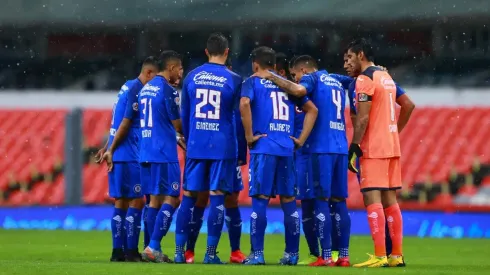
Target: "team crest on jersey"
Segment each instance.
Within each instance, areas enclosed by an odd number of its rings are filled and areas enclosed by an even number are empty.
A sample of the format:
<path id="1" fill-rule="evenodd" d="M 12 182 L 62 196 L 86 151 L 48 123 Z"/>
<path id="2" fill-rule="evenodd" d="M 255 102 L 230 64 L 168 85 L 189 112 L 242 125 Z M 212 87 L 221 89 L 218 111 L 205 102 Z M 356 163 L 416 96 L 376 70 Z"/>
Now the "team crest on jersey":
<path id="1" fill-rule="evenodd" d="M 178 105 L 180 105 L 180 98 L 178 95 L 176 98 L 175 96 L 174 102 Z"/>
<path id="2" fill-rule="evenodd" d="M 138 111 L 138 103 L 136 102 L 132 104 L 132 108 L 134 111 Z"/>
<path id="3" fill-rule="evenodd" d="M 172 185 L 171 184 L 173 190 L 177 191 L 179 188 L 179 184 L 177 182 L 173 182 Z"/>
<path id="4" fill-rule="evenodd" d="M 133 189 L 135 193 L 140 193 L 141 191 L 141 185 L 140 184 L 136 184 Z"/>
<path id="5" fill-rule="evenodd" d="M 296 113 L 302 113 L 303 111 L 297 106 L 295 106 Z"/>

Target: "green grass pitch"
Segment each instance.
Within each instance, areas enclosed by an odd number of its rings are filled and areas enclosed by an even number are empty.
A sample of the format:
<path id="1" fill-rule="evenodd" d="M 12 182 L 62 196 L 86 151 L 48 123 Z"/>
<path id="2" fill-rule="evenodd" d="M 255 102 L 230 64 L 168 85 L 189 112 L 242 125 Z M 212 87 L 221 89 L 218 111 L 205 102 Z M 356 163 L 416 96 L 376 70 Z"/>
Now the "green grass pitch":
<path id="1" fill-rule="evenodd" d="M 490 267 L 490 240 L 476 239 L 429 239 L 405 238 L 404 252 L 406 257 L 407 267 L 403 268 L 363 269 L 350 268 L 304 267 L 297 266 L 293 267 L 280 266 L 276 264 L 282 253 L 284 246 L 283 236 L 277 235 L 267 235 L 265 251 L 268 266 L 221 265 L 223 266 L 195 264 L 189 265 L 143 263 L 109 263 L 111 239 L 109 232 L 47 231 L 8 231 L 2 230 L 0 234 L 0 274 L 48 274 L 52 275 L 63 274 L 150 274 L 240 274 L 351 274 L 488 274 Z M 356 263 L 367 259 L 365 254 L 372 251 L 371 238 L 364 236 L 354 236 L 351 240 L 351 263 Z M 228 261 L 230 250 L 228 244 L 228 236 L 224 234 L 219 248 L 221 259 Z M 162 242 L 164 252 L 173 255 L 174 247 L 174 235 L 170 233 Z M 196 261 L 202 260 L 205 247 L 205 235 L 201 235 L 196 248 Z M 249 252 L 249 236 L 245 234 L 242 238 L 242 251 Z M 307 246 L 302 238 L 301 249 L 302 257 L 307 255 Z"/>

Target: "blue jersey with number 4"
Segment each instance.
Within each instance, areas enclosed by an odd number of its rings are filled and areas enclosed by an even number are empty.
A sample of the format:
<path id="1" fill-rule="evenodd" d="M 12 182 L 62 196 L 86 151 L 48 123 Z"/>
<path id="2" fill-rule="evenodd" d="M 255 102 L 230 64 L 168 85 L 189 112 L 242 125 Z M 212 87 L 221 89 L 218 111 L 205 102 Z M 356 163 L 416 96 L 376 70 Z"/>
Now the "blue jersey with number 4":
<path id="1" fill-rule="evenodd" d="M 233 159 L 237 159 L 237 147 L 236 118 L 235 114 L 239 101 L 241 82 L 241 77 L 228 69 L 224 65 L 212 63 L 207 63 L 190 72 L 185 78 L 183 83 L 181 111 L 183 127 L 187 145 L 187 157 L 194 159 L 214 159 L 218 160 Z"/>
<path id="2" fill-rule="evenodd" d="M 249 152 L 253 154 L 265 154 L 279 156 L 293 156 L 294 144 L 290 136 L 294 135 L 295 111 L 296 106 L 300 101 L 288 95 L 272 82 L 268 80 L 255 77 L 251 77 L 244 81 L 241 93 L 242 97 L 247 97 L 251 100 L 252 123 L 253 131 L 254 135 L 267 134 L 267 136 L 259 139 Z M 302 101 L 306 102 L 307 99 Z"/>
<path id="3" fill-rule="evenodd" d="M 113 157 L 113 161 L 124 162 L 139 161 L 139 147 L 140 133 L 139 124 L 138 101 L 137 102 L 138 93 L 143 86 L 140 80 L 137 78 L 128 81 L 122 86 L 118 94 L 118 98 L 115 104 L 114 103 L 108 146 L 110 147 L 114 139 L 116 132 L 124 118 L 129 119 L 132 121 L 131 127 L 127 135 L 115 151 Z"/>
<path id="4" fill-rule="evenodd" d="M 171 120 L 176 120 L 180 118 L 179 113 L 179 96 L 177 91 L 172 87 L 168 83 L 164 77 L 157 75 L 143 87 L 139 94 L 139 105 L 141 133 L 142 137 L 140 147 L 140 162 L 163 163 L 178 162 L 176 139 L 176 132 Z"/>
<path id="5" fill-rule="evenodd" d="M 303 76 L 300 81 L 299 84 L 305 87 L 307 91 L 307 95 L 318 108 L 318 116 L 314 127 L 305 145 L 309 149 L 311 153 L 348 154 L 348 147 L 345 129 L 345 113 L 344 115 L 346 95 L 345 91 L 341 83 L 329 75 L 326 71 L 322 70 L 309 74 Z"/>

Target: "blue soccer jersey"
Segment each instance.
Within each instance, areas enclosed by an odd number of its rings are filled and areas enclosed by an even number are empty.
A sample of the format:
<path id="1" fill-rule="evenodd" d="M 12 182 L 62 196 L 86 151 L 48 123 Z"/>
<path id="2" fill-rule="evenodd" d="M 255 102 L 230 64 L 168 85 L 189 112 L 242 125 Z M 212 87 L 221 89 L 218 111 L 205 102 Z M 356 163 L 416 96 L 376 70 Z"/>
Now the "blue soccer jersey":
<path id="1" fill-rule="evenodd" d="M 187 157 L 193 159 L 236 160 L 237 156 L 237 146 L 236 123 L 235 111 L 239 103 L 241 82 L 241 77 L 228 69 L 224 65 L 212 63 L 207 63 L 190 72 L 184 79 L 182 93 L 182 101 L 181 110 L 184 133 L 187 143 Z"/>
<path id="2" fill-rule="evenodd" d="M 132 121 L 131 127 L 126 137 L 116 149 L 113 155 L 113 161 L 118 162 L 137 162 L 139 159 L 139 149 L 140 131 L 138 105 L 138 94 L 143 86 L 140 80 L 137 78 L 128 81 L 122 86 L 118 94 L 118 98 L 115 104 L 114 103 L 108 146 L 110 147 L 114 139 L 116 132 L 124 118 L 129 119 Z"/>
<path id="3" fill-rule="evenodd" d="M 164 77 L 158 75 L 143 87 L 139 94 L 139 108 L 141 133 L 142 137 L 140 147 L 140 162 L 159 163 L 163 163 L 178 162 L 176 139 L 176 132 L 171 120 L 176 120 L 180 118 L 178 105 L 179 101 L 178 91 L 171 87 Z"/>
<path id="4" fill-rule="evenodd" d="M 250 77 L 242 85 L 241 97 L 249 97 L 251 102 L 252 124 L 254 135 L 265 134 L 268 136 L 259 139 L 250 151 L 251 154 L 265 154 L 279 156 L 293 156 L 294 144 L 290 136 L 294 135 L 295 127 L 295 108 L 299 101 L 286 93 L 273 83 L 268 80 L 255 77 Z"/>
<path id="5" fill-rule="evenodd" d="M 318 108 L 318 116 L 314 127 L 305 145 L 313 153 L 348 154 L 348 147 L 345 129 L 345 113 L 344 115 L 346 97 L 344 88 L 340 82 L 330 76 L 327 72 L 322 70 L 310 74 L 304 75 L 301 79 L 299 84 L 305 87 L 307 91 L 307 95 Z"/>

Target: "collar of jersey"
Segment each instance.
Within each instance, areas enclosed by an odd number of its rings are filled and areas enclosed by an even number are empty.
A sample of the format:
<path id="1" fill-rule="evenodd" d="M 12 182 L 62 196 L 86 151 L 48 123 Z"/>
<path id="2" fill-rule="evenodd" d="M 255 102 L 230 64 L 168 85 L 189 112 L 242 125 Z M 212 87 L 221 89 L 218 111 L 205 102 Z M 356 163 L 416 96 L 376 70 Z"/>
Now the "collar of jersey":
<path id="1" fill-rule="evenodd" d="M 204 63 L 207 65 L 224 66 L 223 67 L 226 65 L 222 64 L 215 63 L 209 62 Z"/>

